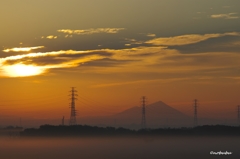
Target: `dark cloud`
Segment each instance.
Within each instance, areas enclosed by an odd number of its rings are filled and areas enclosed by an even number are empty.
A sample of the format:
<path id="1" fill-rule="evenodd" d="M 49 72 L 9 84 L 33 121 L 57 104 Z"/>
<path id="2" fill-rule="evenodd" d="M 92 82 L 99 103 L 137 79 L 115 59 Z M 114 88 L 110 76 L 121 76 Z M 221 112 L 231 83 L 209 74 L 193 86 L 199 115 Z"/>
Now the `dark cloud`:
<path id="1" fill-rule="evenodd" d="M 136 42 L 130 42 L 125 39 L 136 39 L 136 41 L 146 41 L 152 39 L 152 37 L 147 36 L 147 33 L 141 33 L 141 34 L 134 32 L 126 31 L 125 30 L 117 34 L 107 34 L 101 33 L 97 34 L 85 35 L 78 36 L 80 35 L 74 35 L 71 37 L 59 36 L 59 34 L 57 39 L 50 40 L 48 39 L 37 39 L 31 44 L 34 45 L 38 44 L 46 47 L 40 50 L 46 52 L 57 50 L 90 50 L 107 49 L 105 48 L 112 49 L 122 49 L 135 47 L 140 46 L 149 46 L 151 45 L 142 43 L 136 44 Z M 131 44 L 131 46 L 127 46 L 124 44 Z"/>
<path id="2" fill-rule="evenodd" d="M 59 57 L 65 57 L 74 58 L 78 58 L 94 55 L 99 55 L 104 57 L 106 57 L 104 56 L 109 57 L 113 55 L 113 53 L 105 51 L 97 50 L 96 51 L 88 52 L 89 53 L 77 54 L 60 54 L 56 56 Z"/>
<path id="3" fill-rule="evenodd" d="M 40 43 L 45 46 L 46 46 L 46 49 L 43 51 L 62 50 L 94 50 L 106 48 L 112 48 L 116 49 L 125 47 L 124 46 L 124 44 L 119 38 L 119 37 L 114 34 L 109 34 L 102 36 L 100 35 L 102 34 L 98 34 L 96 35 L 87 35 L 77 36 L 77 35 L 70 38 L 61 37 L 55 40 L 40 39 L 39 42 Z"/>
<path id="4" fill-rule="evenodd" d="M 154 66 L 163 66 L 167 67 L 168 66 L 172 66 L 176 67 L 177 66 L 182 67 L 186 67 L 186 66 L 190 68 L 193 67 L 198 66 L 202 68 L 211 67 L 229 67 L 233 65 L 237 66 L 236 65 L 238 62 L 239 55 L 228 53 L 230 54 L 220 53 L 210 53 L 204 54 L 198 53 L 200 54 L 181 54 L 166 56 L 159 59 L 159 63 L 154 64 Z"/>
<path id="5" fill-rule="evenodd" d="M 29 52 L 25 53 L 27 52 L 11 52 L 5 53 L 7 52 L 0 51 L 0 58 L 3 58 L 11 56 L 22 55 L 30 53 Z"/>
<path id="6" fill-rule="evenodd" d="M 83 67 L 83 66 L 90 67 L 88 66 L 95 67 L 112 67 L 117 66 L 128 63 L 133 61 L 137 61 L 135 60 L 119 60 L 107 58 L 103 58 L 105 59 L 101 59 L 93 61 L 92 61 L 85 63 L 82 65 L 80 66 Z"/>
<path id="7" fill-rule="evenodd" d="M 153 53 L 149 53 L 135 54 L 130 54 L 127 56 L 132 57 L 147 57 L 155 55 L 158 55 L 159 53 L 158 51 L 157 53 L 155 52 Z"/>
<path id="8" fill-rule="evenodd" d="M 216 52 L 239 52 L 240 50 L 240 37 L 238 36 L 223 36 L 225 37 L 212 38 L 205 41 L 202 41 L 198 43 L 185 45 L 179 46 L 169 46 L 169 49 L 175 49 L 185 54 L 196 53 Z M 237 43 L 239 44 L 236 44 Z"/>
<path id="9" fill-rule="evenodd" d="M 13 65 L 18 63 L 27 64 L 25 65 L 33 64 L 41 66 L 52 64 L 58 64 L 69 61 L 69 59 L 63 59 L 59 58 L 61 59 L 56 58 L 56 56 L 45 56 L 43 57 L 33 57 L 35 58 L 30 57 L 26 57 L 21 59 L 15 60 L 8 60 L 4 62 L 4 65 Z"/>
<path id="10" fill-rule="evenodd" d="M 81 58 L 89 57 L 95 55 L 99 55 L 103 57 L 108 57 L 112 55 L 112 53 L 108 52 L 98 51 L 94 51 L 96 52 L 92 52 L 80 54 L 63 54 L 44 56 L 29 57 L 25 57 L 20 59 L 14 60 L 7 60 L 2 64 L 7 65 L 11 65 L 19 63 L 25 64 L 30 65 L 28 64 L 33 64 L 41 66 L 55 64 L 59 64 L 70 61 Z"/>

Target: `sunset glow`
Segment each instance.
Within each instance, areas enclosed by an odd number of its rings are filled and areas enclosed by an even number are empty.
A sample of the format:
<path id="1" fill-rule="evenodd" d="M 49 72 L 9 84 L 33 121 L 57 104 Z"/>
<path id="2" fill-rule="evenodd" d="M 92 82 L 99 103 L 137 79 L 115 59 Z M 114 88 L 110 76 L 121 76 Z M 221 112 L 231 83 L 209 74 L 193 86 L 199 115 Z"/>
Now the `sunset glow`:
<path id="1" fill-rule="evenodd" d="M 19 64 L 15 64 L 15 65 L 8 66 L 4 66 L 3 69 L 5 71 L 6 75 L 8 75 L 10 77 L 19 77 L 32 76 L 42 74 L 44 72 L 44 68 L 42 68 L 38 66 L 30 65 Z"/>

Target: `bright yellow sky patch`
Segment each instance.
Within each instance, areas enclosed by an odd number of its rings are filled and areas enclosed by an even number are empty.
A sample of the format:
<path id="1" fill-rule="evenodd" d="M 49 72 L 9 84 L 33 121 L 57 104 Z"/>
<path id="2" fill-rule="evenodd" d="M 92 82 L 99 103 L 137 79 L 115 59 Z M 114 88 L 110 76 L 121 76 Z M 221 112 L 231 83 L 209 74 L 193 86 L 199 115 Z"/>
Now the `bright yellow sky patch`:
<path id="1" fill-rule="evenodd" d="M 4 66 L 2 67 L 6 75 L 12 77 L 19 77 L 32 76 L 41 74 L 46 70 L 43 67 L 31 65 L 17 64 L 16 65 L 6 66 Z"/>

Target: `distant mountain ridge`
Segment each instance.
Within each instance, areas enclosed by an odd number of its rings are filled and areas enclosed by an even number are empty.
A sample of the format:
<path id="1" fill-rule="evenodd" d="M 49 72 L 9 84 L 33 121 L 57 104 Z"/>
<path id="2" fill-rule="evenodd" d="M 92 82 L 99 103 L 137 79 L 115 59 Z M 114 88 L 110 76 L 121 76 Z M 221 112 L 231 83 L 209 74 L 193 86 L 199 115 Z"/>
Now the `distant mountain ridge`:
<path id="1" fill-rule="evenodd" d="M 157 116 L 161 115 L 168 118 L 175 118 L 179 116 L 188 118 L 190 116 L 188 116 L 181 112 L 169 106 L 163 102 L 162 101 L 158 101 L 158 102 L 153 103 L 145 106 L 146 110 L 146 114 L 151 113 L 151 115 Z M 142 111 L 142 107 L 138 106 L 137 106 L 130 108 L 121 112 L 116 114 L 117 116 L 121 115 L 125 115 L 129 114 L 130 115 L 134 115 L 131 113 L 136 113 L 141 115 Z"/>
<path id="2" fill-rule="evenodd" d="M 145 112 L 147 125 L 150 127 L 164 127 L 181 125 L 186 126 L 184 125 L 189 125 L 192 120 L 192 118 L 177 110 L 169 106 L 163 102 L 162 101 L 158 101 L 158 102 L 153 103 L 146 106 L 146 114 Z M 118 122 L 120 125 L 125 123 L 129 123 L 131 125 L 138 125 L 141 123 L 142 113 L 142 107 L 133 107 L 128 109 L 114 115 L 114 117 Z"/>

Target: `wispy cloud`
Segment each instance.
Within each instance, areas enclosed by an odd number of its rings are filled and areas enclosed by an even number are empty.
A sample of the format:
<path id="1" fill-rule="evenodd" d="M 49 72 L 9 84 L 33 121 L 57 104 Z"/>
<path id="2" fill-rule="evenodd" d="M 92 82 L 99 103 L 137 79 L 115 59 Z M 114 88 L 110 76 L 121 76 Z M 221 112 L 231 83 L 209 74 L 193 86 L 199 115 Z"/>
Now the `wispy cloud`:
<path id="1" fill-rule="evenodd" d="M 130 85 L 134 84 L 147 83 L 155 83 L 153 82 L 160 83 L 158 82 L 165 83 L 170 83 L 176 81 L 187 80 L 190 78 L 174 78 L 170 79 L 156 79 L 144 80 L 130 81 L 126 82 L 110 83 L 104 84 L 94 85 L 91 87 L 97 87 L 95 88 L 104 87 L 110 87 L 115 86 Z"/>
<path id="2" fill-rule="evenodd" d="M 216 20 L 216 18 L 229 19 L 237 19 L 240 17 L 236 15 L 238 14 L 236 13 L 229 13 L 227 14 L 215 14 L 211 15 L 211 18 L 215 18 Z"/>
<path id="3" fill-rule="evenodd" d="M 128 43 L 124 45 L 126 46 L 130 46 L 134 44 L 138 44 L 136 45 L 142 44 L 145 42 L 143 41 L 139 41 L 135 39 L 130 39 L 126 38 L 125 41 Z"/>
<path id="4" fill-rule="evenodd" d="M 50 35 L 45 38 L 49 39 L 57 39 L 57 36 Z"/>
<path id="5" fill-rule="evenodd" d="M 171 46 L 184 45 L 196 43 L 207 40 L 207 39 L 220 37 L 225 36 L 229 36 L 227 35 L 234 36 L 240 36 L 240 33 L 236 32 L 229 32 L 231 33 L 215 34 L 203 34 L 205 35 L 195 34 L 185 35 L 170 37 L 160 38 L 156 38 L 145 42 L 145 43 L 155 45 Z"/>
<path id="6" fill-rule="evenodd" d="M 89 34 L 104 33 L 114 34 L 119 32 L 120 31 L 126 29 L 124 28 L 99 28 L 93 29 L 95 28 L 92 28 L 88 29 L 78 30 L 66 29 L 62 29 L 57 31 L 59 32 L 71 35 L 72 34 L 80 35 Z"/>
<path id="7" fill-rule="evenodd" d="M 39 52 L 5 57 L 0 59 L 0 74 L 10 77 L 19 76 L 28 76 L 29 74 L 25 72 L 21 72 L 21 70 L 29 70 L 31 75 L 39 75 L 47 72 L 55 68 L 76 68 L 86 72 L 110 73 L 123 72 L 127 73 L 136 72 L 143 72 L 170 73 L 168 74 L 181 72 L 188 73 L 193 73 L 196 71 L 204 71 L 212 69 L 216 69 L 221 72 L 225 69 L 229 69 L 234 70 L 239 67 L 239 63 L 240 55 L 235 52 L 226 52 L 226 51 L 211 53 L 213 52 L 202 52 L 187 54 L 183 54 L 178 50 L 169 46 L 178 45 L 184 45 L 198 42 L 212 38 L 217 38 L 223 36 L 240 36 L 240 34 L 236 32 L 231 33 L 215 34 L 208 34 L 202 35 L 196 34 L 162 38 L 156 38 L 146 42 L 153 44 L 152 46 L 147 45 L 138 47 L 119 49 L 100 49 L 80 51 L 78 50 L 64 50 L 45 52 Z M 132 43 L 138 42 L 134 39 L 125 39 Z M 118 85 L 117 83 L 113 85 Z"/>
<path id="8" fill-rule="evenodd" d="M 57 39 L 59 37 L 54 35 L 50 35 L 45 37 L 44 36 L 40 37 L 43 39 L 45 38 L 48 39 Z"/>
<path id="9" fill-rule="evenodd" d="M 147 36 L 150 37 L 156 37 L 156 34 L 150 33 L 148 33 Z"/>
<path id="10" fill-rule="evenodd" d="M 44 46 L 37 46 L 35 47 L 22 47 L 18 48 L 17 47 L 15 48 L 11 48 L 5 49 L 2 51 L 7 52 L 27 52 L 33 50 L 44 48 Z"/>
<path id="11" fill-rule="evenodd" d="M 79 66 L 79 64 L 90 61 L 104 58 L 101 54 L 100 52 L 99 55 L 97 50 L 95 54 L 90 54 L 89 56 L 85 56 L 78 58 L 70 58 L 67 60 L 63 60 L 63 62 L 61 63 L 54 63 L 54 61 L 40 65 L 34 62 L 34 59 L 39 58 L 46 57 L 50 57 L 52 56 L 58 58 L 58 56 L 63 55 L 68 55 L 87 54 L 92 52 L 90 51 L 81 51 L 69 50 L 65 51 L 61 50 L 61 51 L 50 52 L 40 53 L 32 53 L 21 55 L 11 56 L 3 58 L 0 59 L 0 68 L 1 74 L 7 76 L 11 77 L 28 76 L 38 75 L 44 73 L 48 70 L 54 68 L 68 68 L 75 67 Z"/>
<path id="12" fill-rule="evenodd" d="M 140 72 L 145 73 L 149 72 L 173 74 L 178 73 L 182 73 L 189 74 L 189 77 L 197 71 L 199 73 L 197 74 L 208 75 L 208 70 L 214 71 L 215 69 L 217 74 L 220 74 L 226 70 L 230 75 L 232 74 L 228 70 L 229 68 L 233 73 L 239 66 L 240 55 L 237 53 L 206 53 L 184 54 L 179 53 L 177 50 L 167 49 L 160 46 L 156 47 L 141 47 L 126 49 L 119 49 L 117 50 L 109 49 L 82 51 L 70 50 L 40 53 L 33 53 L 6 57 L 0 59 L 0 74 L 9 77 L 13 77 L 39 75 L 46 73 L 52 69 L 59 68 L 77 68 L 84 72 L 110 73 L 123 72 L 127 73 Z M 144 83 L 149 81 L 139 80 L 141 81 L 136 81 L 121 83 L 104 84 L 95 87 L 104 87 L 138 83 Z M 156 81 L 160 83 L 165 81 Z"/>

